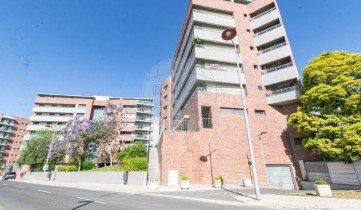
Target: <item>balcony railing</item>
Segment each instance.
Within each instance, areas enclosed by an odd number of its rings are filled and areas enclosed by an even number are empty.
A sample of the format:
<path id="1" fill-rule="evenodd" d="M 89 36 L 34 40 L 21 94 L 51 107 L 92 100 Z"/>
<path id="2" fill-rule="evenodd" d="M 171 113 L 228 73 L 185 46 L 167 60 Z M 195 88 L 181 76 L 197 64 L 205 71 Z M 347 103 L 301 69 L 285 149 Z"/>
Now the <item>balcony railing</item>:
<path id="1" fill-rule="evenodd" d="M 271 27 L 259 32 L 254 35 L 254 37 L 256 37 L 268 32 L 273 30 L 279 27 L 281 27 L 281 24 L 277 24 L 277 25 Z"/>
<path id="2" fill-rule="evenodd" d="M 285 68 L 293 66 L 293 63 L 291 62 L 289 63 L 284 64 L 268 69 L 262 71 L 262 75 L 264 75 L 268 73 L 274 72 Z"/>
<path id="3" fill-rule="evenodd" d="M 261 17 L 277 9 L 275 7 L 271 9 L 257 15 L 252 18 L 251 17 L 251 21 L 252 21 Z"/>
<path id="4" fill-rule="evenodd" d="M 151 114 L 152 112 L 152 110 L 146 109 L 137 109 L 137 112 L 146 113 Z"/>
<path id="5" fill-rule="evenodd" d="M 296 86 L 293 86 L 285 88 L 272 91 L 266 94 L 268 96 L 272 96 L 285 93 L 288 92 L 296 90 L 299 90 L 300 89 L 299 85 L 294 85 Z"/>
<path id="6" fill-rule="evenodd" d="M 170 130 L 179 131 L 197 131 L 199 130 L 198 121 L 188 120 L 189 119 L 184 119 L 182 120 L 163 120 L 162 130 L 164 131 L 165 130 L 167 126 L 166 125 L 170 124 Z"/>
<path id="7" fill-rule="evenodd" d="M 276 49 L 284 46 L 288 44 L 285 42 L 278 44 L 271 47 L 265 49 L 259 52 L 258 51 L 258 55 L 259 55 L 272 51 Z"/>
<path id="8" fill-rule="evenodd" d="M 218 66 L 208 66 L 200 64 L 196 64 L 196 67 L 205 69 L 210 70 L 224 71 L 233 72 L 238 72 L 238 68 L 234 67 L 230 67 Z M 241 72 L 244 73 L 243 69 L 241 69 Z"/>
<path id="9" fill-rule="evenodd" d="M 137 102 L 138 104 L 147 105 L 153 106 L 153 103 L 151 101 L 139 100 Z"/>

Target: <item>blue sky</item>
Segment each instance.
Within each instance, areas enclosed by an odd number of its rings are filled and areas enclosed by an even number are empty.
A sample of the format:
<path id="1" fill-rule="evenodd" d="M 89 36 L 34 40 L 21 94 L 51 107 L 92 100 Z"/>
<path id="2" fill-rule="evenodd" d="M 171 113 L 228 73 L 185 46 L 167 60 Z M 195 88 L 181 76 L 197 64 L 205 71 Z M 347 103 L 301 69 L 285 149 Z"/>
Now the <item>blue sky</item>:
<path id="1" fill-rule="evenodd" d="M 154 73 L 154 69 L 167 72 L 176 47 L 188 4 L 188 0 L 167 1 L 163 0 L 144 1 L 122 0 L 64 0 L 60 1 L 44 0 L 0 0 L 0 73 L 1 77 L 0 86 L 0 113 L 25 117 L 30 117 L 36 93 L 46 93 L 84 95 L 100 95 L 134 97 L 152 96 L 143 90 L 148 87 L 147 80 Z M 361 6 L 361 1 L 357 0 L 340 1 L 336 0 L 280 0 L 278 1 L 297 64 L 300 71 L 306 66 L 309 60 L 324 51 L 341 50 L 352 52 L 361 52 L 361 14 L 358 10 Z"/>

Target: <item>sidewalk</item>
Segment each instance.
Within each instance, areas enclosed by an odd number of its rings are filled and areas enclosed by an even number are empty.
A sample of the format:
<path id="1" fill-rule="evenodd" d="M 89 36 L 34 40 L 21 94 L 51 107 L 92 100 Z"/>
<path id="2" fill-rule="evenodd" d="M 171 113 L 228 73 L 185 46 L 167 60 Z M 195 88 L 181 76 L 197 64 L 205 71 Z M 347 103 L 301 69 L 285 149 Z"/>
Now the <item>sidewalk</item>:
<path id="1" fill-rule="evenodd" d="M 210 186 L 202 185 L 192 185 L 189 190 L 182 190 L 177 186 L 162 186 L 157 190 L 150 190 L 148 186 L 115 185 L 113 184 L 81 183 L 76 183 L 49 181 L 21 180 L 15 180 L 18 182 L 22 182 L 26 183 L 52 186 L 73 188 L 77 188 L 96 191 L 106 191 L 127 193 L 136 194 L 143 194 L 180 199 L 197 200 L 202 202 L 217 203 L 222 203 L 226 205 L 243 205 L 260 206 L 278 209 L 319 210 L 354 210 L 361 209 L 361 200 L 353 199 L 325 198 L 314 196 L 306 196 L 305 194 L 313 191 L 285 191 L 278 189 L 268 187 L 266 188 L 261 188 L 261 200 L 256 202 L 255 198 L 253 188 L 246 188 L 238 186 L 229 186 L 225 189 L 217 189 Z"/>

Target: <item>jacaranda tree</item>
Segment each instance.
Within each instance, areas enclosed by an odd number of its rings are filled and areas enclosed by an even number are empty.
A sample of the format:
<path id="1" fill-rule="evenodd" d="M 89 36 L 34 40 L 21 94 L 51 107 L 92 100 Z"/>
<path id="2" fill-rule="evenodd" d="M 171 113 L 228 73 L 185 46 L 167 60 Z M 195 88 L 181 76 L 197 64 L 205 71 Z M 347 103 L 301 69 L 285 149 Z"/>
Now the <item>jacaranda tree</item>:
<path id="1" fill-rule="evenodd" d="M 303 74 L 304 75 L 301 100 L 301 106 L 298 111 L 290 116 L 289 124 L 307 136 L 303 141 L 304 147 L 309 150 L 321 155 L 328 160 L 335 160 L 349 162 L 361 160 L 361 54 L 349 54 L 345 52 L 326 52 L 310 61 L 309 65 L 304 69 Z"/>

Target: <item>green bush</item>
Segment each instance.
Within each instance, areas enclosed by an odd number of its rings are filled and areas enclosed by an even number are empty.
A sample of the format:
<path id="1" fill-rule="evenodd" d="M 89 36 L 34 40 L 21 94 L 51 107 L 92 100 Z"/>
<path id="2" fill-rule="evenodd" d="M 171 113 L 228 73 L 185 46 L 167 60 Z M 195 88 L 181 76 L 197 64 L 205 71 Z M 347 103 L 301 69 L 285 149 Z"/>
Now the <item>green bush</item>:
<path id="1" fill-rule="evenodd" d="M 183 175 L 181 178 L 181 180 L 189 180 L 189 177 L 187 175 Z"/>
<path id="2" fill-rule="evenodd" d="M 58 167 L 57 171 L 60 172 L 68 172 L 77 171 L 78 169 L 78 167 L 73 165 L 69 165 L 65 166 L 62 166 Z"/>
<path id="3" fill-rule="evenodd" d="M 138 157 L 134 158 L 131 158 L 123 160 L 122 164 L 121 169 L 125 171 L 146 171 L 147 169 L 147 159 L 143 157 Z"/>
<path id="4" fill-rule="evenodd" d="M 82 162 L 81 169 L 82 170 L 90 170 L 94 168 L 95 164 L 95 163 L 91 161 L 86 161 L 88 162 Z"/>
<path id="5" fill-rule="evenodd" d="M 141 157 L 146 157 L 147 155 L 147 148 L 144 144 L 140 142 L 136 142 L 135 144 L 127 147 L 122 151 L 118 153 L 118 160 L 121 162 L 125 161 L 127 159 Z"/>
<path id="6" fill-rule="evenodd" d="M 325 180 L 321 178 L 317 178 L 315 182 L 317 186 L 318 185 L 328 185 L 328 184 Z"/>

